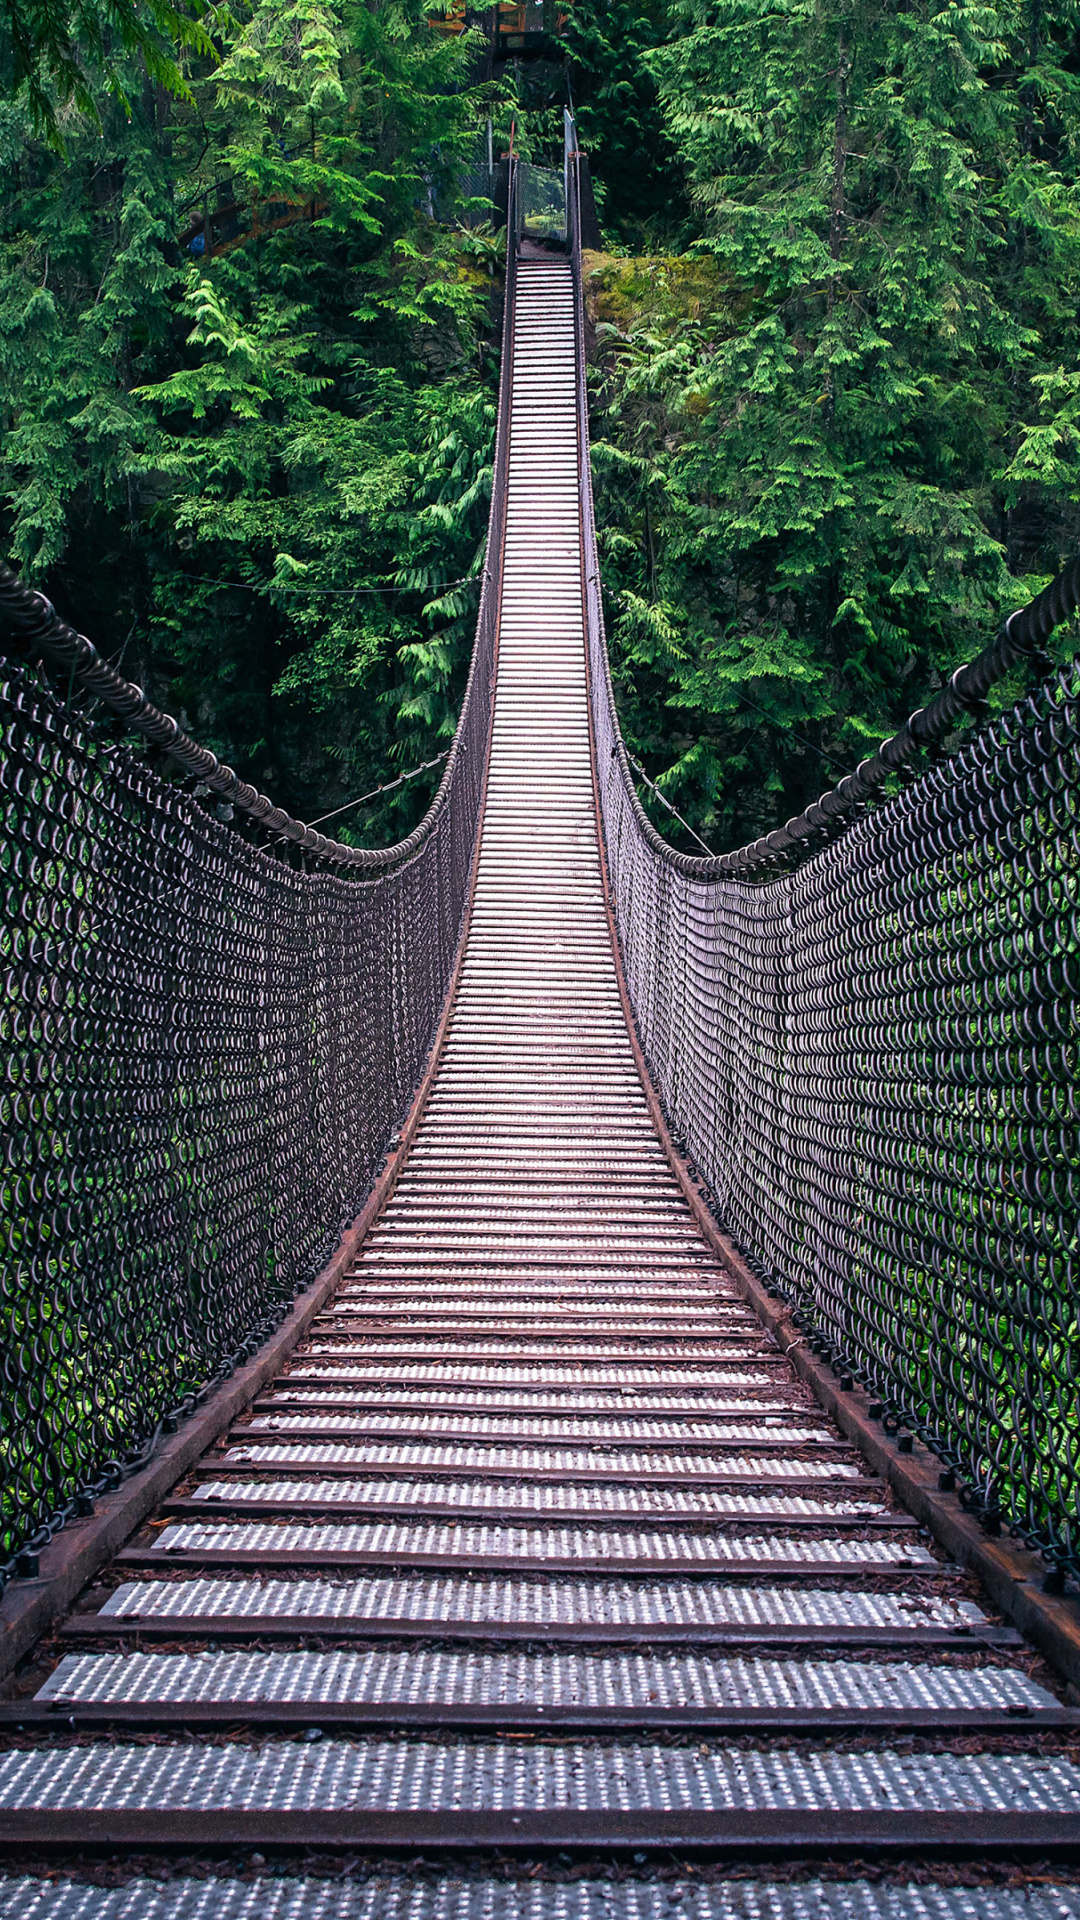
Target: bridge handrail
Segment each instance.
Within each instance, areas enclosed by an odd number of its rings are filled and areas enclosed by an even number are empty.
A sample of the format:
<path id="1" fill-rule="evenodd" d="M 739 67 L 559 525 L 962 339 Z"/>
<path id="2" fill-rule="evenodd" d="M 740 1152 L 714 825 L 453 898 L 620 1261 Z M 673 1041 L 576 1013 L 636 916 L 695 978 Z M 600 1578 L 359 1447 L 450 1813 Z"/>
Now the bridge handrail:
<path id="1" fill-rule="evenodd" d="M 469 728 L 478 651 L 474 648 L 460 718 L 437 791 L 424 817 L 405 839 L 387 848 L 360 848 L 331 838 L 291 816 L 188 734 L 174 717 L 155 706 L 137 684 L 127 681 L 85 636 L 62 620 L 44 594 L 28 587 L 0 557 L 0 623 L 10 635 L 41 655 L 46 664 L 69 672 L 75 684 L 95 698 L 222 800 L 242 812 L 268 833 L 333 866 L 366 871 L 391 870 L 411 858 L 430 836 L 446 803 Z M 488 569 L 485 563 L 478 627 L 483 629 L 493 616 L 484 596 L 490 594 Z"/>
<path id="2" fill-rule="evenodd" d="M 934 757 L 894 796 L 855 813 L 886 777 L 941 736 L 1076 606 L 1080 567 L 1075 562 L 853 776 L 787 827 L 729 855 L 701 858 L 673 851 L 644 814 L 620 733 L 604 633 L 590 485 L 580 250 L 576 245 L 579 439 L 591 733 L 606 866 L 625 982 L 645 1058 L 673 1137 L 708 1194 L 716 1219 L 770 1293 L 785 1300 L 811 1348 L 868 1391 L 871 1410 L 906 1451 L 917 1434 L 941 1460 L 942 1479 L 993 1533 L 1008 1525 L 1048 1558 L 1053 1589 L 1080 1572 L 1080 1463 L 1075 1446 L 1080 1314 L 1080 659 L 1048 669 L 1010 709 L 965 731 L 954 753 Z"/>
<path id="3" fill-rule="evenodd" d="M 0 666 L 0 942 L 5 984 L 0 1006 L 0 1409 L 4 1470 L 0 1517 L 0 1578 L 34 1571 L 37 1551 L 63 1523 L 144 1461 L 160 1437 L 271 1333 L 358 1216 L 419 1086 L 453 976 L 476 863 L 490 745 L 507 493 L 515 257 L 508 247 L 503 362 L 485 577 L 465 704 L 438 794 L 416 831 L 392 849 L 349 848 L 289 818 L 189 736 L 6 570 L 1 598 L 17 640 Z M 260 845 L 97 727 L 64 694 L 75 683 L 267 831 Z M 281 855 L 283 838 L 310 856 L 299 867 Z"/>
<path id="4" fill-rule="evenodd" d="M 358 873 L 389 872 L 413 858 L 434 833 L 456 782 L 459 761 L 470 749 L 469 735 L 475 730 L 483 737 L 486 727 L 473 728 L 476 701 L 491 705 L 490 669 L 498 610 L 498 578 L 491 559 L 499 543 L 504 504 L 508 450 L 509 386 L 501 387 L 487 547 L 482 571 L 477 633 L 458 721 L 438 788 L 422 820 L 403 840 L 385 848 L 360 848 L 324 835 L 278 806 L 184 730 L 176 719 L 154 705 L 139 686 L 127 680 L 87 638 L 63 620 L 43 593 L 27 586 L 0 557 L 0 635 L 4 630 L 99 701 L 223 801 L 237 809 L 274 837 L 292 844 L 319 862 Z M 503 364 L 509 364 L 515 248 L 508 239 L 502 346 Z"/>

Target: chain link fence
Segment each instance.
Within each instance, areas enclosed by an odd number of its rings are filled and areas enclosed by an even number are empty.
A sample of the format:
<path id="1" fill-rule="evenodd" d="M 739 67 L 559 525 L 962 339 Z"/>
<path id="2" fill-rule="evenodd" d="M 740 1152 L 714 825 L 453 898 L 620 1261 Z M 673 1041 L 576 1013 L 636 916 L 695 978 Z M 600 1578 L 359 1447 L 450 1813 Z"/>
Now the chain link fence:
<path id="1" fill-rule="evenodd" d="M 1003 1516 L 1073 1569 L 1080 1563 L 1080 1343 L 1077 1236 L 1080 1195 L 1080 1079 L 1077 1072 L 1080 963 L 1080 675 L 1074 665 L 973 738 L 964 750 L 793 871 L 762 884 L 694 879 L 660 860 L 646 841 L 611 744 L 611 709 L 597 714 L 606 841 L 627 980 L 645 1052 L 673 1128 L 711 1189 L 720 1219 L 763 1277 L 793 1301 L 826 1350 L 883 1399 L 887 1416 L 920 1434 L 961 1478 L 970 1503 L 994 1526 Z"/>
<path id="2" fill-rule="evenodd" d="M 363 1199 L 419 1077 L 450 976 L 465 897 L 483 762 L 485 702 L 478 702 L 458 780 L 421 850 L 400 868 L 364 881 L 299 870 L 248 843 L 125 751 L 107 747 L 28 673 L 9 666 L 0 679 L 1 940 L 4 952 L 2 1241 L 3 1555 L 5 1559 L 80 1498 L 109 1487 L 211 1378 L 241 1361 L 279 1322 L 299 1288 L 323 1266 Z"/>

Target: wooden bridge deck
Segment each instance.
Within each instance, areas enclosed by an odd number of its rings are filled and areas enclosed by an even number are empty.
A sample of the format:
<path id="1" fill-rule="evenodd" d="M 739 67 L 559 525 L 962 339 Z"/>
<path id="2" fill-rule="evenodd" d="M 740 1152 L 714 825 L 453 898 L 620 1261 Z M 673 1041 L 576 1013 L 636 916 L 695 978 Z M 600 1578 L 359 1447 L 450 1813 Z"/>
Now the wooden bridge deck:
<path id="1" fill-rule="evenodd" d="M 702 1849 L 768 1862 L 824 1856 L 923 1868 L 927 1853 L 1036 1854 L 1077 1846 L 1080 1768 L 1060 1744 L 1071 1721 L 1014 1633 L 1000 1627 L 830 1426 L 704 1243 L 657 1140 L 623 1016 L 605 906 L 593 796 L 583 644 L 573 294 L 567 263 L 522 262 L 515 322 L 508 520 L 493 753 L 468 945 L 439 1072 L 401 1179 L 351 1273 L 283 1374 L 128 1549 L 63 1635 L 64 1648 L 0 1760 L 0 1834 L 10 1847 L 209 1850 L 243 1867 L 254 1849 L 388 1849 L 398 1864 L 347 1896 L 316 1883 L 219 1880 L 200 1906 L 182 1876 L 154 1890 L 45 1888 L 25 1913 L 96 1920 L 194 1915 L 499 1914 L 671 1913 L 692 1883 L 671 1856 Z M 897 1907 L 855 1864 L 847 1891 L 781 1877 L 768 1892 L 721 1878 L 685 1896 L 699 1918 L 1013 1914 L 1008 1889 Z M 516 1879 L 506 1860 L 555 1848 L 592 1861 L 581 1883 Z M 632 1878 L 609 1886 L 604 1865 L 631 1857 Z M 444 1856 L 468 1856 L 451 1900 Z M 8 1880 L 0 1889 L 3 1920 L 23 1915 Z M 1080 1915 L 1075 1890 L 1063 1890 L 1052 1912 Z M 437 1863 L 418 1879 L 409 1860 L 419 1852 Z"/>

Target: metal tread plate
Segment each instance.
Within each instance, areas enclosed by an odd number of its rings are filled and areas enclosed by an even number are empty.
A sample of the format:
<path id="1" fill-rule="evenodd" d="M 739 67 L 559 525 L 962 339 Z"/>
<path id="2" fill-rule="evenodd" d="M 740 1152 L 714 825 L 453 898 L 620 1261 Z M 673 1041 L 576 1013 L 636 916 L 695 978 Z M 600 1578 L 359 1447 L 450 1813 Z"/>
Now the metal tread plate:
<path id="1" fill-rule="evenodd" d="M 553 1390 L 530 1401 L 519 1391 L 454 1386 L 392 1387 L 315 1371 L 281 1377 L 253 1406 L 260 1420 L 296 1413 L 312 1415 L 327 1411 L 350 1413 L 361 1429 L 377 1423 L 388 1432 L 441 1430 L 442 1421 L 464 1422 L 476 1435 L 487 1432 L 543 1438 L 562 1433 L 577 1439 L 622 1434 L 655 1442 L 670 1434 L 744 1442 L 782 1438 L 789 1432 L 794 1443 L 820 1435 L 823 1441 L 837 1444 L 826 1428 L 811 1426 L 812 1410 L 792 1396 L 791 1403 L 766 1394 L 729 1396 L 724 1401 L 699 1393 L 656 1397 L 654 1393 L 600 1388 L 588 1393 Z"/>
<path id="2" fill-rule="evenodd" d="M 914 1810 L 1080 1813 L 1080 1767 L 1062 1755 L 900 1754 L 893 1752 L 700 1751 L 627 1742 L 598 1746 L 553 1742 L 479 1744 L 454 1741 L 324 1741 L 308 1746 L 282 1741 L 251 1749 L 242 1745 L 125 1747 L 98 1744 L 61 1750 L 16 1750 L 0 1754 L 0 1809 L 179 1808 L 426 1810 L 582 1809 L 606 1812 L 648 1810 Z"/>
<path id="3" fill-rule="evenodd" d="M 488 1559 L 530 1560 L 564 1569 L 586 1562 L 695 1570 L 713 1565 L 759 1571 L 778 1565 L 836 1569 L 936 1569 L 934 1557 L 913 1538 L 807 1538 L 777 1532 L 762 1536 L 714 1531 L 488 1523 L 420 1518 L 412 1520 L 347 1521 L 339 1524 L 298 1523 L 179 1521 L 164 1528 L 146 1553 L 153 1563 L 175 1552 L 288 1553 L 298 1557 L 341 1559 L 348 1555 L 445 1556 L 478 1562 Z"/>
<path id="4" fill-rule="evenodd" d="M 388 1478 L 384 1480 L 209 1481 L 201 1485 L 197 1496 L 166 1502 L 165 1512 L 189 1512 L 208 1503 L 227 1503 L 232 1507 L 260 1504 L 286 1509 L 309 1507 L 376 1509 L 452 1508 L 456 1511 L 551 1514 L 594 1514 L 610 1520 L 657 1514 L 682 1519 L 707 1519 L 801 1521 L 817 1525 L 878 1520 L 910 1524 L 905 1516 L 895 1516 L 880 1498 L 835 1495 L 832 1499 L 780 1492 L 758 1493 L 726 1492 L 707 1485 L 689 1490 L 677 1487 L 598 1482 L 447 1480 Z"/>
<path id="5" fill-rule="evenodd" d="M 335 1435 L 349 1432 L 350 1420 L 344 1415 L 339 1421 L 275 1422 L 276 1438 L 269 1438 L 266 1427 L 236 1433 L 227 1457 L 230 1463 L 248 1460 L 265 1464 L 375 1468 L 509 1475 L 580 1475 L 583 1481 L 595 1475 L 634 1476 L 635 1493 L 659 1477 L 689 1482 L 773 1484 L 861 1479 L 864 1471 L 857 1462 L 826 1453 L 819 1458 L 799 1453 L 794 1438 L 784 1451 L 759 1454 L 711 1453 L 706 1449 L 670 1452 L 639 1449 L 548 1445 L 480 1440 L 474 1443 L 440 1440 L 338 1441 Z"/>
<path id="6" fill-rule="evenodd" d="M 1080 1887 L 1051 1880 L 1027 1887 L 898 1883 L 853 1879 L 821 1881 L 712 1880 L 701 1883 L 685 1877 L 612 1881 L 590 1877 L 568 1881 L 457 1877 L 422 1879 L 387 1872 L 366 1880 L 295 1877 L 134 1879 L 118 1887 L 27 1875 L 0 1878 L 0 1920 L 1080 1920 Z"/>
<path id="7" fill-rule="evenodd" d="M 756 1422 L 735 1416 L 706 1418 L 700 1413 L 674 1412 L 668 1419 L 628 1416 L 618 1420 L 598 1410 L 591 1416 L 582 1413 L 548 1414 L 533 1418 L 519 1412 L 503 1414 L 472 1408 L 456 1410 L 413 1407 L 398 1412 L 353 1408 L 340 1396 L 320 1395 L 259 1403 L 251 1426 L 233 1428 L 232 1439 L 238 1444 L 279 1434 L 300 1438 L 317 1433 L 396 1436 L 443 1435 L 460 1443 L 512 1445 L 516 1442 L 573 1441 L 609 1442 L 619 1447 L 638 1441 L 654 1447 L 684 1449 L 698 1441 L 726 1452 L 745 1445 L 848 1449 L 848 1444 L 835 1438 L 826 1428 L 768 1413 Z"/>
<path id="8" fill-rule="evenodd" d="M 711 1367 L 724 1358 L 714 1337 L 703 1336 L 680 1341 L 661 1335 L 630 1341 L 621 1332 L 618 1340 L 605 1339 L 599 1330 L 585 1329 L 586 1336 L 604 1345 L 597 1351 L 584 1348 L 581 1330 L 571 1338 L 568 1329 L 552 1334 L 507 1332 L 496 1341 L 480 1328 L 447 1339 L 444 1329 L 427 1331 L 411 1325 L 387 1330 L 381 1337 L 368 1326 L 348 1330 L 346 1316 L 341 1317 L 335 1330 L 333 1316 L 320 1316 L 317 1332 L 312 1336 L 310 1351 L 341 1351 L 344 1343 L 354 1354 L 403 1362 L 441 1360 L 463 1362 L 471 1366 L 489 1359 L 508 1363 L 578 1361 L 591 1367 L 594 1359 L 601 1363 L 623 1358 L 629 1362 L 685 1362 L 697 1355 Z M 748 1330 L 742 1352 L 729 1343 L 729 1358 L 739 1367 L 771 1357 L 760 1335 Z M 337 1334 L 332 1349 L 326 1345 L 331 1329 Z M 507 1377 L 505 1365 L 495 1368 L 500 1377 Z M 776 1350 L 776 1361 L 790 1368 Z"/>
<path id="9" fill-rule="evenodd" d="M 164 1702 L 300 1702 L 305 1704 L 426 1708 L 435 1720 L 448 1708 L 652 1710 L 657 1713 L 686 1709 L 837 1713 L 987 1713 L 1019 1708 L 1042 1712 L 1057 1710 L 1058 1701 L 1016 1666 L 970 1668 L 863 1660 L 790 1659 L 670 1652 L 609 1652 L 431 1649 L 420 1646 L 406 1650 L 258 1651 L 83 1653 L 66 1654 L 35 1697 L 36 1702 L 157 1704 Z"/>
<path id="10" fill-rule="evenodd" d="M 324 1381 L 335 1367 L 335 1379 L 354 1378 L 358 1384 L 374 1383 L 387 1392 L 412 1393 L 417 1385 L 430 1391 L 463 1387 L 498 1393 L 541 1392 L 598 1393 L 648 1395 L 692 1388 L 696 1397 L 714 1391 L 777 1392 L 779 1351 L 763 1365 L 757 1355 L 750 1366 L 743 1355 L 732 1367 L 710 1373 L 706 1368 L 682 1369 L 660 1365 L 610 1366 L 601 1358 L 587 1366 L 470 1365 L 459 1362 L 433 1367 L 417 1360 L 394 1365 L 365 1358 L 352 1364 L 347 1347 L 335 1343 L 333 1357 L 323 1359 L 309 1348 L 299 1350 L 291 1372 L 280 1377 L 290 1384 L 299 1380 Z M 784 1379 L 789 1378 L 795 1388 L 789 1362 L 784 1367 Z"/>
<path id="11" fill-rule="evenodd" d="M 327 1412 L 348 1414 L 365 1427 L 371 1419 L 383 1419 L 393 1431 L 414 1420 L 422 1423 L 415 1431 L 465 1415 L 472 1430 L 554 1437 L 587 1437 L 610 1433 L 656 1440 L 672 1435 L 732 1440 L 781 1437 L 835 1439 L 822 1409 L 786 1397 L 768 1402 L 741 1396 L 718 1405 L 713 1395 L 672 1395 L 666 1403 L 632 1391 L 552 1392 L 548 1401 L 527 1401 L 511 1390 L 409 1389 L 357 1395 L 348 1390 L 348 1378 L 326 1382 L 322 1371 L 298 1372 L 278 1376 L 253 1404 L 259 1419 Z"/>
<path id="12" fill-rule="evenodd" d="M 974 1602 L 935 1595 L 818 1590 L 811 1588 L 747 1588 L 678 1579 L 653 1584 L 596 1578 L 585 1580 L 414 1575 L 402 1577 L 375 1576 L 342 1584 L 316 1579 L 283 1581 L 207 1580 L 128 1582 L 113 1593 L 94 1619 L 178 1619 L 188 1616 L 302 1616 L 360 1621 L 389 1618 L 443 1624 L 462 1619 L 477 1624 L 628 1626 L 645 1629 L 657 1626 L 713 1627 L 910 1628 L 929 1626 L 976 1628 L 986 1617 Z"/>

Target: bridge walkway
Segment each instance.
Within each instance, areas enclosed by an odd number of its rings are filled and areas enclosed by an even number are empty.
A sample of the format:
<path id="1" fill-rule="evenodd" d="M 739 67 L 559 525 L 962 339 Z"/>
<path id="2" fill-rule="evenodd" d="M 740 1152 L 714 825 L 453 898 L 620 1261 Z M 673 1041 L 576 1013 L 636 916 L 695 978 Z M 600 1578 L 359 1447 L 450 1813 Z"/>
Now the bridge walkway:
<path id="1" fill-rule="evenodd" d="M 584 661 L 573 291 L 569 264 L 557 258 L 521 262 L 514 327 L 509 497 L 493 750 L 468 943 L 441 1063 L 403 1175 L 347 1279 L 280 1377 L 124 1552 L 43 1658 L 23 1737 L 0 1757 L 0 1830 L 9 1845 L 199 1857 L 226 1850 L 209 1905 L 184 1905 L 184 1872 L 152 1893 L 139 1877 L 81 1907 L 59 1881 L 31 1909 L 44 1920 L 269 1913 L 556 1916 L 672 1912 L 684 1896 L 700 1918 L 770 1913 L 777 1920 L 895 1912 L 864 1876 L 867 1860 L 923 1872 L 928 1853 L 1048 1853 L 1077 1832 L 1080 1771 L 1065 1751 L 1062 1707 L 1017 1635 L 1000 1626 L 830 1425 L 703 1241 L 655 1134 L 624 1019 L 606 911 L 593 790 Z M 307 1850 L 383 1851 L 395 1864 L 347 1896 L 250 1878 L 274 1849 L 295 1862 Z M 715 1858 L 800 1863 L 765 1889 L 722 1876 L 697 1890 L 690 1856 L 703 1849 Z M 836 1884 L 807 1889 L 820 1856 L 848 1862 Z M 934 1914 L 973 1913 L 943 1884 Z"/>

